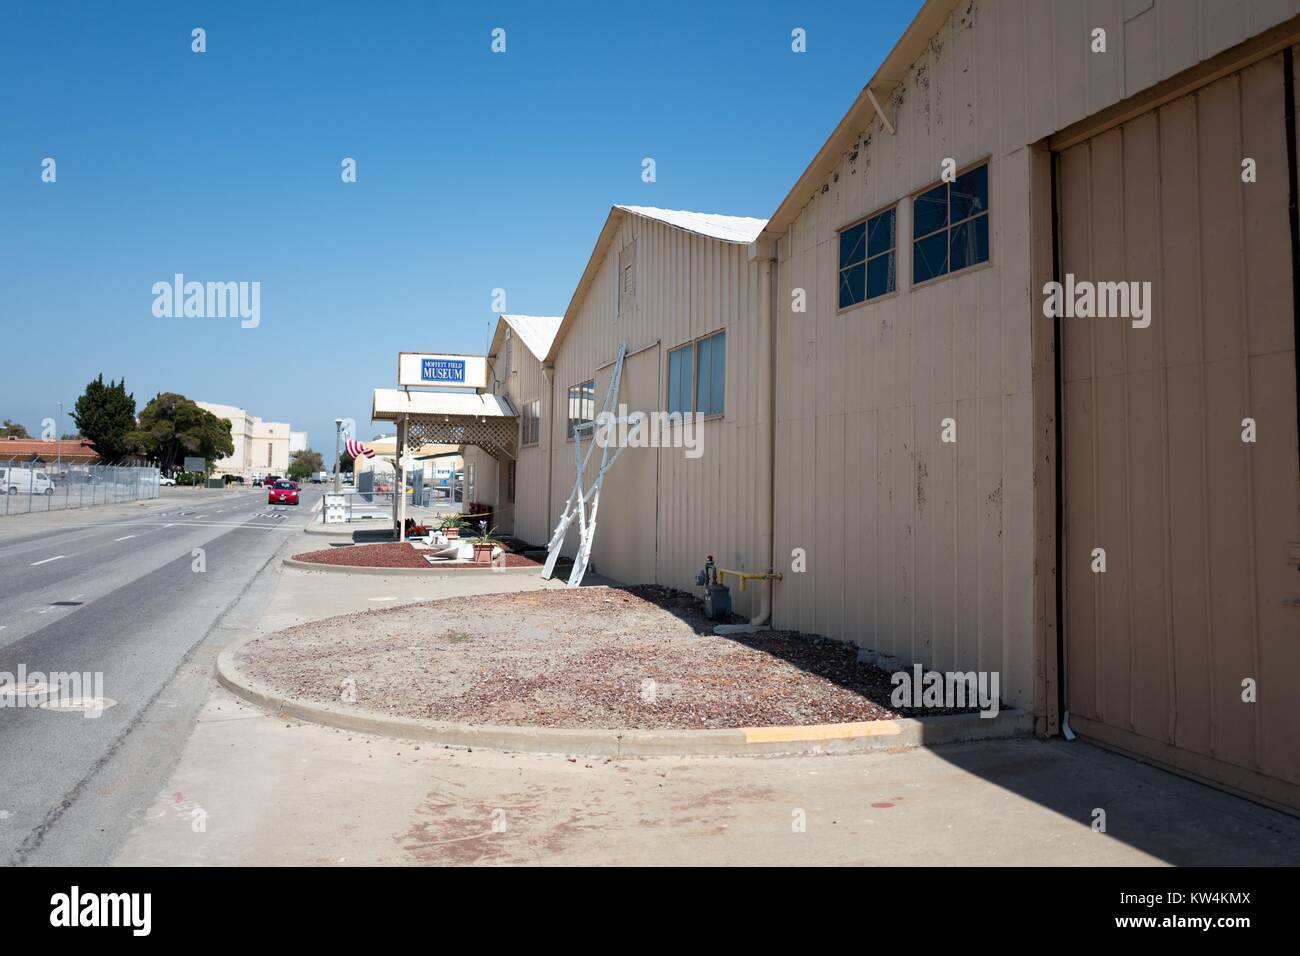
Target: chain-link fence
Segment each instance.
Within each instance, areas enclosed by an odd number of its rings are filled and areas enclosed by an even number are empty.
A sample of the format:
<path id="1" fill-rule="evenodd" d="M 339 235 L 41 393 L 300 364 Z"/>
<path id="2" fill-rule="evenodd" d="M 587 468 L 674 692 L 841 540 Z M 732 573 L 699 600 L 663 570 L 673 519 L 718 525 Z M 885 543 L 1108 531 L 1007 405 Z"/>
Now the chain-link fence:
<path id="1" fill-rule="evenodd" d="M 59 510 L 158 498 L 160 471 L 155 467 L 66 464 L 9 460 L 0 460 L 0 516 Z"/>

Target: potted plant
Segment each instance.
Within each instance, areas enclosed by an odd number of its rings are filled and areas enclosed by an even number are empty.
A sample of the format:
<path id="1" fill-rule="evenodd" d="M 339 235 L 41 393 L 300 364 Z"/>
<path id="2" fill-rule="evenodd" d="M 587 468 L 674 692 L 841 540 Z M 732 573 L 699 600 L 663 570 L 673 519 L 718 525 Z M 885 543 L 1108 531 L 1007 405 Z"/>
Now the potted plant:
<path id="1" fill-rule="evenodd" d="M 461 526 L 463 525 L 464 519 L 460 514 L 450 514 L 444 520 L 442 524 L 441 529 L 448 539 L 459 538 Z"/>
<path id="2" fill-rule="evenodd" d="M 503 547 L 503 541 L 496 536 L 496 529 L 488 529 L 484 526 L 479 535 L 469 539 L 473 545 L 475 563 L 491 563 L 493 549 L 497 547 Z"/>

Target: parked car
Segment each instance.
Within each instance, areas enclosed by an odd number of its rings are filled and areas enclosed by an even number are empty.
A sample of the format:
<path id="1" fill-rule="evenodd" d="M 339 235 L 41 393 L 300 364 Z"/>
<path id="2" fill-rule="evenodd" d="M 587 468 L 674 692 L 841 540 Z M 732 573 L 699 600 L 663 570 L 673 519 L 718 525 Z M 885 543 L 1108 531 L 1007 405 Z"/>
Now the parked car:
<path id="1" fill-rule="evenodd" d="M 161 476 L 158 483 L 162 486 L 176 486 L 176 479 L 166 476 Z"/>
<path id="2" fill-rule="evenodd" d="M 11 494 L 34 494 L 53 495 L 55 486 L 45 471 L 26 468 L 0 468 L 0 492 Z"/>
<path id="3" fill-rule="evenodd" d="M 282 479 L 275 481 L 268 489 L 268 504 L 299 504 L 299 487 L 295 481 Z"/>

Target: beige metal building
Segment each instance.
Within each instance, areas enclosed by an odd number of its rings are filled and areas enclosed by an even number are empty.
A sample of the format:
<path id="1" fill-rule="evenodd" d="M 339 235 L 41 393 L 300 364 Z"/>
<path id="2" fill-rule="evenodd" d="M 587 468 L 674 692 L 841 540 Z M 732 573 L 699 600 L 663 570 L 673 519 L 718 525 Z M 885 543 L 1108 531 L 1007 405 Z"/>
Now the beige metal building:
<path id="1" fill-rule="evenodd" d="M 489 389 L 506 397 L 519 418 L 519 435 L 514 458 L 498 462 L 495 523 L 527 542 L 545 543 L 550 535 L 547 501 L 549 455 L 554 436 L 551 430 L 552 396 L 549 367 L 544 364 L 561 322 L 562 317 L 515 315 L 503 315 L 498 320 L 488 357 Z"/>
<path id="2" fill-rule="evenodd" d="M 769 322 L 764 321 L 771 270 L 748 259 L 747 247 L 764 225 L 764 220 L 631 206 L 614 206 L 610 212 L 545 361 L 554 368 L 555 400 L 546 422 L 552 443 L 548 530 L 557 522 L 574 482 L 576 465 L 570 423 L 594 417 L 606 394 L 620 342 L 628 346 L 618 399 L 631 412 L 677 411 L 702 415 L 699 424 L 679 425 L 660 433 L 661 447 L 628 447 L 604 483 L 591 561 L 601 573 L 629 583 L 658 583 L 689 590 L 710 553 L 724 567 L 751 569 L 770 561 L 770 429 L 765 427 Z M 738 608 L 747 614 L 753 592 L 734 595 Z M 573 553 L 577 534 L 570 534 L 566 553 Z"/>
<path id="3" fill-rule="evenodd" d="M 1296 410 L 1297 186 L 1293 45 L 1300 41 L 1297 2 L 929 0 L 768 222 L 615 206 L 544 361 L 531 371 L 551 467 L 545 493 L 533 470 L 515 485 L 520 527 L 539 540 L 555 525 L 574 476 L 569 420 L 588 417 L 601 400 L 619 341 L 630 347 L 620 396 L 632 409 L 671 408 L 681 391 L 682 346 L 691 345 L 693 401 L 698 401 L 701 341 L 725 332 L 723 401 L 703 427 L 703 455 L 689 460 L 678 450 L 629 449 L 607 480 L 593 555 L 596 568 L 617 579 L 689 587 L 705 554 L 744 570 L 774 569 L 773 624 L 854 642 L 870 657 L 945 669 L 999 671 L 1004 702 L 1033 711 L 1039 733 L 1059 733 L 1064 710 L 1077 734 L 1291 810 L 1300 809 L 1300 639 L 1300 507 Z M 752 591 L 740 610 L 764 617 Z"/>
<path id="4" fill-rule="evenodd" d="M 1295 328 L 1296 167 L 1293 46 L 1300 38 L 1295 1 L 1219 3 L 1154 0 L 1085 4 L 1031 0 L 930 0 L 768 223 L 752 254 L 777 261 L 775 502 L 777 566 L 805 548 L 809 567 L 776 585 L 775 624 L 854 641 L 881 654 L 939 669 L 1000 670 L 1005 701 L 1034 710 L 1041 733 L 1058 730 L 1062 703 L 1080 735 L 1295 810 L 1300 807 L 1300 699 L 1292 692 L 1300 666 Z M 1063 319 L 1044 316 L 1049 282 L 1062 282 Z"/>

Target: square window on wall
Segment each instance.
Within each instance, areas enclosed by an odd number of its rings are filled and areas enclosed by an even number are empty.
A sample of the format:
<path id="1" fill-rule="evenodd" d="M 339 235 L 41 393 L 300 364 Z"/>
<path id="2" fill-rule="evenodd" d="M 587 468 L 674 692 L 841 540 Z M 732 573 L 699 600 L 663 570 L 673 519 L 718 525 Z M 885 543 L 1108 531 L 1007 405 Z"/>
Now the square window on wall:
<path id="1" fill-rule="evenodd" d="M 896 207 L 891 207 L 841 231 L 839 235 L 839 292 L 838 307 L 842 310 L 895 291 L 896 283 Z"/>
<path id="2" fill-rule="evenodd" d="M 943 183 L 919 194 L 913 200 L 914 225 L 913 232 L 913 283 L 917 284 L 988 261 L 990 256 L 988 164 L 984 163 L 960 174 L 951 184 Z"/>

